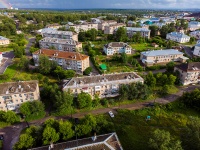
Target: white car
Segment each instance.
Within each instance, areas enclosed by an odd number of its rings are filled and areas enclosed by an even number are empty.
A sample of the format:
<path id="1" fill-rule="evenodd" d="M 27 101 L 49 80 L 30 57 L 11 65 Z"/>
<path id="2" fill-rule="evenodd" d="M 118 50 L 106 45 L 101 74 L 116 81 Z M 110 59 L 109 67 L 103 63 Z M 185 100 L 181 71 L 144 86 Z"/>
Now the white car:
<path id="1" fill-rule="evenodd" d="M 108 112 L 111 118 L 114 118 L 114 115 L 112 111 L 110 111 Z"/>

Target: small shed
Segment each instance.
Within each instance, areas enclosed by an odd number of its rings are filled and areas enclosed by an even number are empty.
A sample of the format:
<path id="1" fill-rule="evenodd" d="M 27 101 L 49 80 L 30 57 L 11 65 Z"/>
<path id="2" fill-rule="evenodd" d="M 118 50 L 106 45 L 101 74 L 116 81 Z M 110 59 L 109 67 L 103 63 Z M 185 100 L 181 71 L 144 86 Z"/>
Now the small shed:
<path id="1" fill-rule="evenodd" d="M 105 64 L 101 64 L 100 67 L 102 70 L 107 70 L 107 66 Z"/>

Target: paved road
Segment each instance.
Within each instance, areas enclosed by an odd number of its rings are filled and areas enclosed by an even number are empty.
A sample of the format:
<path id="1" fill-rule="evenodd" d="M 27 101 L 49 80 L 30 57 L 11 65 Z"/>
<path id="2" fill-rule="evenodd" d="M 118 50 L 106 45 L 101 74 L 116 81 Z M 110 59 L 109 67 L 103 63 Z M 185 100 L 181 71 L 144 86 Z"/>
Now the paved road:
<path id="1" fill-rule="evenodd" d="M 8 66 L 12 64 L 12 60 L 14 57 L 14 52 L 12 51 L 8 51 L 10 52 L 5 52 L 7 53 L 3 54 L 3 56 L 6 60 L 6 62 L 1 66 L 0 67 L 0 74 L 3 74 L 5 70 L 6 70 Z"/>
<path id="2" fill-rule="evenodd" d="M 13 145 L 17 142 L 21 131 L 27 126 L 25 122 L 17 124 L 16 125 L 7 127 L 2 129 L 0 129 L 0 133 L 4 133 L 4 145 L 3 150 L 11 150 Z M 140 102 L 132 104 L 122 105 L 110 108 L 104 108 L 87 112 L 83 112 L 74 114 L 72 116 L 74 118 L 79 118 L 83 117 L 87 114 L 92 114 L 94 115 L 107 113 L 110 110 L 114 112 L 118 109 L 125 109 L 134 110 L 144 108 L 150 102 L 154 102 L 154 100 L 150 100 L 152 101 L 144 102 Z M 179 92 L 167 96 L 163 98 L 159 98 L 155 99 L 155 102 L 162 104 L 166 104 L 174 101 L 184 93 L 182 92 L 188 92 L 193 90 L 196 88 L 200 88 L 200 85 L 191 85 L 187 87 L 180 88 Z M 30 122 L 31 125 L 41 125 L 45 120 L 49 118 L 50 117 L 47 117 L 43 119 Z M 60 117 L 55 117 L 55 119 L 68 119 L 71 117 L 69 114 L 68 116 Z"/>
<path id="3" fill-rule="evenodd" d="M 32 56 L 29 50 L 30 50 L 30 48 L 35 42 L 35 38 L 30 38 L 28 39 L 27 37 L 28 42 L 27 47 L 26 45 L 25 52 L 26 56 Z"/>
<path id="4" fill-rule="evenodd" d="M 193 57 L 193 53 L 192 52 L 191 47 L 187 46 L 183 46 L 184 48 L 184 50 L 187 56 L 191 58 Z"/>

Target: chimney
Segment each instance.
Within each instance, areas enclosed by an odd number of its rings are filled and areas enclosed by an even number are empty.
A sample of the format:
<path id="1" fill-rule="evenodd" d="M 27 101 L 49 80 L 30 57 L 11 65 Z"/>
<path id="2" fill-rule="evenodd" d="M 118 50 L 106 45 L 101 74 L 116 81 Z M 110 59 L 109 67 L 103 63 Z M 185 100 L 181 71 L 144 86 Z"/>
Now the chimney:
<path id="1" fill-rule="evenodd" d="M 96 132 L 95 132 L 93 137 L 92 138 L 93 141 L 96 141 L 97 137 L 96 136 Z"/>

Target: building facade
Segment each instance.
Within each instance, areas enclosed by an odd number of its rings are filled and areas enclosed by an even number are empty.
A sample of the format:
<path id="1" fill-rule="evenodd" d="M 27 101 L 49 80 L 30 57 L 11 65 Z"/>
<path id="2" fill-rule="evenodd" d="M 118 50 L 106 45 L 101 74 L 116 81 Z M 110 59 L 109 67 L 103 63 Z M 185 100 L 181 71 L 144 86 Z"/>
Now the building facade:
<path id="1" fill-rule="evenodd" d="M 40 100 L 40 93 L 38 83 L 38 81 L 21 81 L 17 82 L 9 82 L 0 84 L 0 110 L 6 111 L 10 110 L 15 111 L 17 111 L 21 104 L 25 102 L 28 102 L 36 100 Z"/>
<path id="2" fill-rule="evenodd" d="M 0 45 L 6 45 L 10 44 L 10 40 L 2 36 L 0 36 Z"/>
<path id="3" fill-rule="evenodd" d="M 78 73 L 83 73 L 84 70 L 90 66 L 89 63 L 89 56 L 75 52 L 68 52 L 56 50 L 42 49 L 39 50 L 33 53 L 33 57 L 35 65 L 35 66 L 39 66 L 39 56 L 42 55 L 49 57 L 49 61 L 50 60 L 57 62 L 57 64 L 61 66 L 65 69 L 68 69 L 76 71 Z"/>
<path id="4" fill-rule="evenodd" d="M 82 24 L 72 25 L 67 25 L 66 28 L 69 29 L 72 27 L 73 29 L 74 27 L 75 32 L 78 33 L 81 31 L 87 31 L 93 29 L 99 30 L 98 29 L 98 24 L 94 23 L 83 22 Z"/>
<path id="5" fill-rule="evenodd" d="M 156 50 L 141 52 L 140 57 L 140 59 L 144 65 L 149 66 L 151 66 L 157 64 L 165 64 L 171 61 L 176 61 L 185 62 L 188 58 L 183 56 L 184 53 L 180 52 L 177 50 L 171 49 L 167 49 L 169 50 Z"/>
<path id="6" fill-rule="evenodd" d="M 104 31 L 105 27 L 105 26 L 109 26 L 112 25 L 117 24 L 117 21 L 113 20 L 106 20 L 108 21 L 101 20 L 100 24 L 99 22 L 98 25 L 98 30 L 100 30 Z"/>
<path id="7" fill-rule="evenodd" d="M 119 42 L 111 42 L 111 43 L 104 45 L 104 46 L 103 50 L 106 55 L 113 55 L 117 53 L 117 54 L 122 53 L 131 54 L 132 52 L 132 50 L 131 45 L 130 47 L 127 43 Z"/>
<path id="8" fill-rule="evenodd" d="M 188 28 L 189 31 L 194 31 L 200 29 L 200 22 L 196 21 L 191 21 L 190 23 L 189 21 Z"/>
<path id="9" fill-rule="evenodd" d="M 175 67 L 174 70 L 174 71 L 178 71 L 179 73 L 180 82 L 184 85 L 199 83 L 200 81 L 200 62 L 193 62 L 189 63 L 185 63 Z"/>
<path id="10" fill-rule="evenodd" d="M 0 52 L 0 67 L 2 64 L 3 57 L 2 52 Z"/>
<path id="11" fill-rule="evenodd" d="M 78 93 L 84 92 L 89 94 L 93 97 L 96 95 L 100 97 L 100 98 L 109 97 L 114 97 L 119 95 L 118 90 L 119 92 L 120 85 L 124 84 L 128 84 L 136 82 L 140 82 L 143 83 L 144 81 L 144 79 L 135 73 L 133 72 L 129 72 L 131 73 L 124 73 L 110 74 L 91 76 L 85 77 L 81 77 L 73 78 L 65 82 L 63 86 L 63 91 L 67 91 L 70 90 L 76 97 Z"/>
<path id="12" fill-rule="evenodd" d="M 190 35 L 191 37 L 195 37 L 196 39 L 200 39 L 200 30 L 195 31 L 191 32 L 190 31 Z"/>
<path id="13" fill-rule="evenodd" d="M 200 43 L 198 44 L 196 44 L 194 48 L 193 55 L 196 56 L 200 57 Z"/>
<path id="14" fill-rule="evenodd" d="M 150 34 L 151 30 L 144 28 L 129 27 L 126 27 L 128 37 L 130 38 L 135 34 L 138 32 L 140 33 L 142 37 L 146 38 L 150 38 Z"/>
<path id="15" fill-rule="evenodd" d="M 168 33 L 166 37 L 166 39 L 174 41 L 180 43 L 186 43 L 190 41 L 190 37 L 182 33 L 176 32 L 170 32 L 172 33 Z"/>
<path id="16" fill-rule="evenodd" d="M 71 39 L 62 39 L 47 37 L 43 38 L 43 39 L 39 41 L 39 45 L 41 49 L 56 49 L 62 51 L 67 51 L 71 52 L 82 51 L 82 43 L 75 41 Z"/>
<path id="17" fill-rule="evenodd" d="M 117 28 L 127 26 L 125 24 L 121 23 L 116 23 L 118 24 L 114 24 L 107 26 L 104 27 L 104 34 L 113 34 L 114 32 Z"/>

